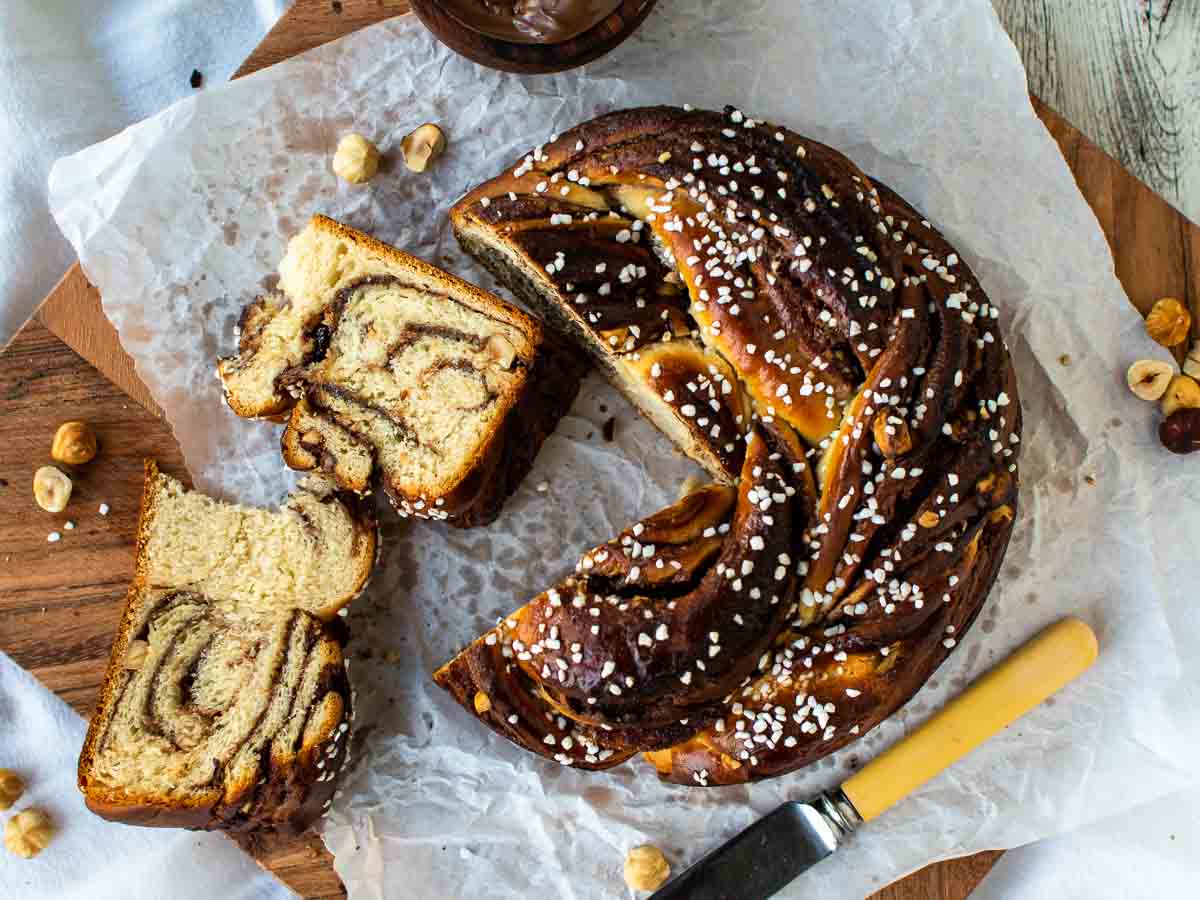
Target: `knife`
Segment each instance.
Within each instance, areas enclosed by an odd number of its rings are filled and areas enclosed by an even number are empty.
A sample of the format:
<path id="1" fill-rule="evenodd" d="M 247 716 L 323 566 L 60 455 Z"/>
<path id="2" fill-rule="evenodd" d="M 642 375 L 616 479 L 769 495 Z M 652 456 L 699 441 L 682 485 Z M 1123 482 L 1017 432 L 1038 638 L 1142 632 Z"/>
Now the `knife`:
<path id="1" fill-rule="evenodd" d="M 1083 673 L 1098 656 L 1097 639 L 1089 626 L 1076 618 L 1067 618 L 1051 625 L 974 683 L 912 733 L 879 755 L 840 786 L 807 802 L 789 801 L 705 856 L 651 896 L 650 900 L 758 900 L 775 894 L 804 871 L 832 854 L 859 825 L 876 817 Z"/>

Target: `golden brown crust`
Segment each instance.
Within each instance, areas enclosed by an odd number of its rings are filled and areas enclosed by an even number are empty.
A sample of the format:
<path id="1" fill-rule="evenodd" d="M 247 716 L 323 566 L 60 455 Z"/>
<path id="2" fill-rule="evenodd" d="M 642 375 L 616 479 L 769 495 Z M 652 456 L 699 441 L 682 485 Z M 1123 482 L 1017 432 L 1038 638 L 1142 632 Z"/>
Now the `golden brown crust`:
<path id="1" fill-rule="evenodd" d="M 791 467 L 805 465 L 786 444 L 757 431 L 748 444 L 739 487 L 711 486 L 695 492 L 581 556 L 574 573 L 514 613 L 435 674 L 434 679 L 470 708 L 481 691 L 489 700 L 475 711 L 495 730 L 528 749 L 570 765 L 603 769 L 641 750 L 669 747 L 694 733 L 718 713 L 722 699 L 745 679 L 789 619 L 796 576 L 789 551 L 809 510 L 804 496 L 787 486 Z"/>
<path id="2" fill-rule="evenodd" d="M 86 777 L 115 708 L 115 696 L 130 638 L 129 633 L 135 618 L 135 601 L 143 592 L 147 583 L 148 562 L 146 551 L 150 537 L 150 532 L 157 509 L 157 483 L 159 475 L 157 464 L 152 459 L 144 459 L 143 464 L 143 489 L 140 504 L 138 528 L 136 538 L 134 575 L 127 593 L 122 617 L 115 636 L 108 665 L 96 700 L 95 709 L 78 761 L 78 785 L 87 797 Z"/>
<path id="3" fill-rule="evenodd" d="M 676 696 L 668 705 L 687 737 L 668 747 L 653 731 L 664 713 L 635 677 L 634 706 L 619 723 L 626 740 L 589 738 L 615 752 L 587 767 L 614 765 L 635 749 L 645 750 L 666 780 L 703 785 L 752 781 L 806 765 L 863 734 L 912 696 L 960 640 L 984 602 L 1008 543 L 1016 508 L 1020 413 L 1013 366 L 997 325 L 998 312 L 952 246 L 905 201 L 830 148 L 727 107 L 723 113 L 656 107 L 611 113 L 570 130 L 467 194 L 450 212 L 459 241 L 521 296 L 541 305 L 548 319 L 588 349 L 608 375 L 693 457 L 733 479 L 742 454 L 668 420 L 673 413 L 694 420 L 701 409 L 692 394 L 681 400 L 678 373 L 700 390 L 697 360 L 710 353 L 732 382 L 706 414 L 726 432 L 735 420 L 743 433 L 759 433 L 794 464 L 785 473 L 798 519 L 790 546 L 793 586 L 783 627 L 756 629 L 768 645 L 735 685 L 693 674 L 726 694 L 699 712 Z M 439 673 L 439 680 L 470 708 L 472 688 L 551 706 L 568 723 L 552 736 L 595 720 L 587 708 L 615 706 L 587 680 L 587 658 L 560 671 L 569 684 L 590 684 L 575 694 L 549 686 L 560 674 L 495 655 L 506 633 L 519 631 L 540 598 L 495 632 L 490 654 L 478 642 Z M 638 647 L 635 625 L 602 606 L 596 621 L 607 647 Z M 493 702 L 481 716 L 504 735 L 530 748 L 537 731 L 505 729 Z M 607 566 L 629 571 L 662 561 L 658 547 L 642 562 L 609 550 Z M 703 660 L 714 642 L 695 638 L 675 651 L 683 659 Z M 727 591 L 722 601 L 737 611 L 746 601 Z M 721 654 L 728 652 L 724 630 L 714 629 Z M 762 475 L 742 469 L 741 487 Z"/>

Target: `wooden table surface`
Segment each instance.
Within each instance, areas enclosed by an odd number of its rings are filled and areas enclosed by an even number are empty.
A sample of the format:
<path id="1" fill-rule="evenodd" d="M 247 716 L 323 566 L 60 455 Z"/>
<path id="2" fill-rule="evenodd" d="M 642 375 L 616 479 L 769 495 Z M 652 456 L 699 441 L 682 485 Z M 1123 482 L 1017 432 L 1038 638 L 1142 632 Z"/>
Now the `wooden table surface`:
<path id="1" fill-rule="evenodd" d="M 0 560 L 0 646 L 86 716 L 98 685 L 131 560 L 129 545 L 136 514 L 136 492 L 120 500 L 82 477 L 79 534 L 59 545 L 47 545 L 41 532 L 30 537 L 27 523 L 29 460 L 39 458 L 61 407 L 98 424 L 111 484 L 135 485 L 139 456 L 151 452 L 177 472 L 181 466 L 173 439 L 100 309 L 98 294 L 74 267 L 0 357 L 0 445 L 17 450 L 0 457 Z M 1117 271 L 1134 305 L 1144 311 L 1161 295 L 1179 296 L 1200 314 L 1200 231 L 1053 111 L 1035 100 L 1035 107 L 1060 145 L 1113 248 Z M 406 0 L 297 0 L 237 73 L 245 74 L 408 9 Z M 934 865 L 882 890 L 874 900 L 963 900 L 1000 854 L 985 853 Z M 323 846 L 313 839 L 254 849 L 256 857 L 305 897 L 333 897 L 343 894 Z M 42 638 L 50 628 L 73 639 L 74 654 Z M 116 500 L 112 517 L 100 521 L 85 504 Z"/>

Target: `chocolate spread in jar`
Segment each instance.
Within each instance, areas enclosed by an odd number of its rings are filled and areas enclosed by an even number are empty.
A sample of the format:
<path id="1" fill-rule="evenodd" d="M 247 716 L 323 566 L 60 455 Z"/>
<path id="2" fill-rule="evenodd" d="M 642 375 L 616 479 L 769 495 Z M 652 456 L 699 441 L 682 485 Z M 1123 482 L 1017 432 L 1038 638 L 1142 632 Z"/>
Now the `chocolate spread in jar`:
<path id="1" fill-rule="evenodd" d="M 557 43 L 571 39 L 595 26 L 619 7 L 623 0 L 439 0 L 446 12 L 467 26 L 486 35 L 517 43 Z"/>

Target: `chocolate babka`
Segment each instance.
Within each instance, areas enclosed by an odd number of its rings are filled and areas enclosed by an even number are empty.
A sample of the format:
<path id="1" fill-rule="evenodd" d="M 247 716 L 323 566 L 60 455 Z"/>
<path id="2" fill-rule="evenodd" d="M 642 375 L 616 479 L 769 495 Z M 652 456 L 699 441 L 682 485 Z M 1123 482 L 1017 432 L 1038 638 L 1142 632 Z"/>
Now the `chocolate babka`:
<path id="1" fill-rule="evenodd" d="M 338 615 L 364 588 L 375 560 L 377 535 L 374 519 L 354 501 L 341 499 L 324 480 L 307 478 L 276 513 L 219 503 L 183 487 L 147 461 L 135 574 L 98 702 L 79 760 L 78 782 L 88 807 L 105 818 L 135 824 L 230 830 L 302 830 L 328 807 L 336 778 L 348 756 L 351 698 L 338 632 Z"/>
<path id="2" fill-rule="evenodd" d="M 436 673 L 435 679 L 498 733 L 534 752 L 573 766 L 602 769 L 644 751 L 667 781 L 704 785 L 747 782 L 801 768 L 864 734 L 906 702 L 942 663 L 978 615 L 1008 545 L 1016 508 L 1020 412 L 1013 366 L 998 326 L 998 312 L 963 259 L 937 230 L 905 201 L 831 148 L 729 108 L 722 113 L 659 107 L 607 114 L 554 138 L 465 196 L 451 211 L 457 237 L 498 279 L 586 349 L 619 389 L 717 480 L 582 556 L 574 573 L 501 622 Z"/>
<path id="3" fill-rule="evenodd" d="M 446 520 L 461 526 L 485 524 L 496 518 L 503 502 L 528 471 L 541 444 L 574 398 L 584 366 L 546 341 L 539 323 L 504 301 L 422 261 L 319 215 L 291 241 L 280 265 L 278 290 L 258 298 L 243 312 L 238 356 L 220 360 L 218 370 L 229 406 L 241 417 L 288 417 L 282 443 L 283 458 L 294 470 L 326 472 L 343 489 L 365 494 L 378 481 L 401 514 Z"/>

